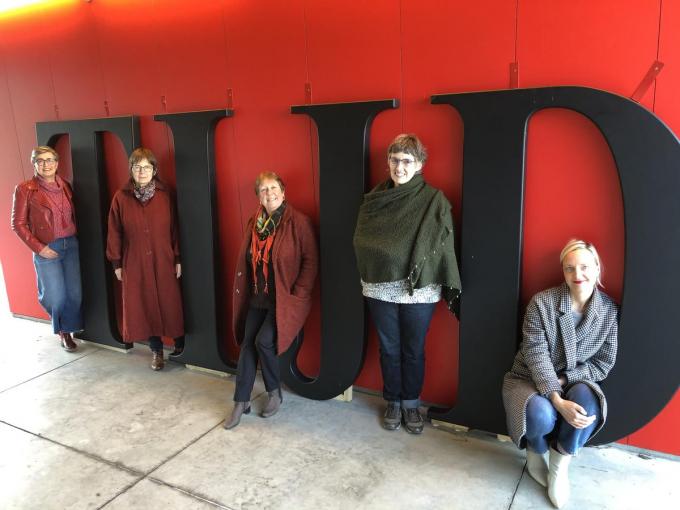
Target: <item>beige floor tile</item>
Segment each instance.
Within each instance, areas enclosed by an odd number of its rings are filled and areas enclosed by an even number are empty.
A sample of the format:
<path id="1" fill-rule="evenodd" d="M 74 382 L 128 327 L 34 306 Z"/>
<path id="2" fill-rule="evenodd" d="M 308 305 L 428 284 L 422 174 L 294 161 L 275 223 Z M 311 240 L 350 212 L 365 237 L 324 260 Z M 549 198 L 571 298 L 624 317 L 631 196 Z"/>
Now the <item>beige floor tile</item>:
<path id="1" fill-rule="evenodd" d="M 42 510 L 89 509 L 99 507 L 136 480 L 135 476 L 124 471 L 28 433 L 0 423 L 0 443 L 2 447 L 0 458 L 0 507 L 4 510 Z"/>

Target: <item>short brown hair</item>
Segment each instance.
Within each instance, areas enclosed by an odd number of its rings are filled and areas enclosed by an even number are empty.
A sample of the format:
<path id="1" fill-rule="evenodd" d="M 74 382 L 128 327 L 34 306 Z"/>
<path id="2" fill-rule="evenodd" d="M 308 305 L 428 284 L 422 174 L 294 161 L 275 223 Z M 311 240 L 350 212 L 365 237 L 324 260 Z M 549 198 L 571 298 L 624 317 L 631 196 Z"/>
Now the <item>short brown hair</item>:
<path id="1" fill-rule="evenodd" d="M 31 157 L 31 164 L 35 164 L 36 158 L 40 155 L 46 153 L 51 153 L 55 160 L 58 161 L 59 157 L 58 153 L 51 147 L 47 146 L 37 146 L 32 150 Z"/>
<path id="2" fill-rule="evenodd" d="M 394 139 L 389 146 L 387 152 L 388 158 L 390 154 L 402 152 L 412 155 L 417 161 L 423 164 L 427 161 L 427 151 L 425 147 L 415 134 L 401 134 L 394 138 Z"/>
<path id="3" fill-rule="evenodd" d="M 157 160 L 155 156 L 151 150 L 143 147 L 139 147 L 134 150 L 131 154 L 129 158 L 129 169 L 131 173 L 132 167 L 137 164 L 144 159 L 148 160 L 148 162 L 152 165 L 154 169 L 153 174 L 155 175 L 157 171 Z"/>
<path id="4" fill-rule="evenodd" d="M 260 172 L 255 181 L 254 190 L 256 195 L 259 196 L 259 190 L 261 183 L 265 180 L 275 180 L 279 185 L 282 191 L 285 191 L 285 185 L 282 179 L 275 173 L 270 171 Z"/>

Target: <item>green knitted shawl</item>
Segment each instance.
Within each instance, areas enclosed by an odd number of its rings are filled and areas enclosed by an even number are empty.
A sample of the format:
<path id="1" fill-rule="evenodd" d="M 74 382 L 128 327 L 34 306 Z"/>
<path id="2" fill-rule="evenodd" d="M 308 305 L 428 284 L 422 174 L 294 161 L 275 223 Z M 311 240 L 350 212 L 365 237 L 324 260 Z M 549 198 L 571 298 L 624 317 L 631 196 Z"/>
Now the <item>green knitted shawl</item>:
<path id="1" fill-rule="evenodd" d="M 354 238 L 354 245 L 360 276 L 364 282 L 372 283 L 391 282 L 408 278 L 410 292 L 434 283 L 442 285 L 445 298 L 450 307 L 460 292 L 461 286 L 454 246 L 454 232 L 450 204 L 442 192 L 426 183 L 421 175 L 416 175 L 408 183 L 395 187 L 390 178 L 365 195 L 359 211 Z"/>

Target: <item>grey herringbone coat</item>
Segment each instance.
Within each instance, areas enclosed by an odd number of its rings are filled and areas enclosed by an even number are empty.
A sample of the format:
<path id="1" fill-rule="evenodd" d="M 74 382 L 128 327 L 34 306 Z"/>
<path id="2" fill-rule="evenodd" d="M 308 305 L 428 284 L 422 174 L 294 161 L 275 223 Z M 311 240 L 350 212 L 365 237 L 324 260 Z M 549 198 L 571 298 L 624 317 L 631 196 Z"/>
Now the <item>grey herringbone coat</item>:
<path id="1" fill-rule="evenodd" d="M 538 393 L 546 397 L 553 391 L 562 391 L 558 377 L 563 374 L 570 385 L 580 382 L 587 384 L 599 397 L 602 413 L 602 419 L 593 434 L 594 436 L 602 427 L 607 417 L 607 403 L 603 392 L 597 383 L 605 379 L 615 362 L 617 350 L 618 318 L 618 307 L 610 297 L 596 288 L 586 309 L 581 323 L 575 328 L 571 310 L 571 299 L 568 286 L 564 284 L 537 293 L 528 304 L 523 325 L 523 339 L 510 372 L 505 374 L 502 392 L 509 435 L 520 448 L 525 447 L 526 421 L 526 409 L 529 398 Z"/>

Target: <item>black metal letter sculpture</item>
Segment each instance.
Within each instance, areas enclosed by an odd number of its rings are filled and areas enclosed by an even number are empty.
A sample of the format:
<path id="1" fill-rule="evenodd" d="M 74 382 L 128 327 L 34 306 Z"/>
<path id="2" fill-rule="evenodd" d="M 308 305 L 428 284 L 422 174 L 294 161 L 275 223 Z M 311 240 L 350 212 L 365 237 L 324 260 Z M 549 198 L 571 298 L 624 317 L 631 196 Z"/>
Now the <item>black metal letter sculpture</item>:
<path id="1" fill-rule="evenodd" d="M 526 128 L 530 115 L 543 108 L 567 108 L 585 115 L 600 129 L 609 145 L 617 165 L 623 199 L 625 223 L 625 268 L 617 363 L 604 384 L 609 404 L 607 427 L 594 439 L 597 444 L 617 440 L 636 431 L 656 416 L 673 396 L 678 387 L 680 356 L 676 319 L 680 276 L 677 259 L 680 252 L 680 170 L 680 144 L 677 138 L 655 115 L 631 100 L 603 91 L 580 87 L 545 88 L 432 96 L 432 103 L 450 105 L 459 111 L 464 123 L 464 169 L 462 215 L 462 274 L 464 291 L 461 302 L 459 396 L 456 406 L 448 411 L 431 409 L 430 417 L 495 432 L 505 432 L 505 419 L 500 394 L 503 374 L 510 368 L 517 346 Z"/>
<path id="2" fill-rule="evenodd" d="M 332 398 L 340 394 L 353 384 L 363 365 L 366 345 L 364 306 L 352 243 L 358 210 L 365 192 L 368 142 L 371 122 L 377 113 L 397 106 L 397 100 L 293 106 L 290 112 L 308 114 L 315 122 L 318 130 L 319 148 L 320 242 L 321 315 L 321 347 L 319 376 L 313 379 L 305 376 L 298 369 L 296 359 L 302 340 L 301 334 L 289 349 L 280 356 L 282 380 L 293 390 L 305 397 L 319 400 Z"/>
<path id="3" fill-rule="evenodd" d="M 195 112 L 156 115 L 153 119 L 166 122 L 171 128 L 175 143 L 175 153 L 178 211 L 183 274 L 182 279 L 183 301 L 185 318 L 186 344 L 185 350 L 177 359 L 181 362 L 220 371 L 235 372 L 235 366 L 228 364 L 226 355 L 222 353 L 222 343 L 217 318 L 223 311 L 223 305 L 219 304 L 217 285 L 220 280 L 216 265 L 218 258 L 217 225 L 215 209 L 214 131 L 218 121 L 233 114 L 232 110 L 216 110 Z"/>
<path id="4" fill-rule="evenodd" d="M 106 231 L 109 203 L 104 167 L 104 157 L 102 147 L 102 132 L 111 132 L 119 138 L 128 153 L 139 143 L 139 123 L 136 116 L 83 120 L 40 122 L 35 125 L 39 145 L 54 145 L 61 135 L 69 135 L 73 171 L 74 203 L 77 215 L 80 261 L 82 279 L 84 332 L 77 334 L 78 338 L 120 348 L 130 348 L 130 344 L 123 344 L 117 327 L 112 281 L 113 273 L 105 257 Z"/>

